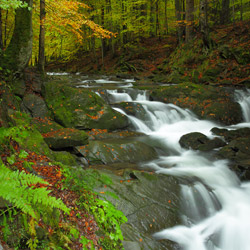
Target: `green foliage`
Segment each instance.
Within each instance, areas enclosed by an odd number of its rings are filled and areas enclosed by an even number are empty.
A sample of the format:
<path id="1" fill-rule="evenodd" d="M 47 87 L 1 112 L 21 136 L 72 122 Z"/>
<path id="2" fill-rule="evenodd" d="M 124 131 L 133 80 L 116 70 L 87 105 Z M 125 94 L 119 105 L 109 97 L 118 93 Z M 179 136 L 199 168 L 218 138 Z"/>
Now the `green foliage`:
<path id="1" fill-rule="evenodd" d="M 0 8 L 4 9 L 5 10 L 9 9 L 11 8 L 16 9 L 20 7 L 25 8 L 23 7 L 28 7 L 28 4 L 20 0 L 1 0 L 0 3 Z"/>
<path id="2" fill-rule="evenodd" d="M 86 237 L 82 236 L 80 240 L 80 244 L 81 243 L 83 248 L 81 249 L 86 250 L 90 250 L 88 249 L 93 250 L 95 249 L 94 246 L 93 241 L 87 239 Z M 90 249 L 89 247 L 90 245 Z"/>
<path id="3" fill-rule="evenodd" d="M 97 199 L 95 199 L 93 204 L 91 204 L 90 208 L 98 223 L 102 228 L 108 238 L 103 238 L 105 239 L 101 240 L 103 245 L 105 245 L 105 249 L 120 249 L 122 248 L 122 244 L 123 236 L 120 227 L 121 224 L 127 222 L 127 219 L 121 211 L 116 209 L 112 204 L 108 201 Z"/>
<path id="4" fill-rule="evenodd" d="M 48 184 L 40 178 L 36 176 L 31 174 L 27 174 L 24 172 L 16 171 L 12 171 L 3 165 L 0 165 L 0 186 L 1 184 L 0 196 L 6 200 L 11 203 L 16 207 L 22 210 L 22 212 L 27 214 L 37 219 L 38 219 L 38 211 L 37 206 L 44 205 L 42 206 L 56 208 L 60 209 L 66 213 L 69 213 L 69 209 L 64 205 L 62 201 L 57 199 L 54 197 L 49 196 L 50 191 L 43 188 L 36 188 L 31 186 L 39 183 Z"/>

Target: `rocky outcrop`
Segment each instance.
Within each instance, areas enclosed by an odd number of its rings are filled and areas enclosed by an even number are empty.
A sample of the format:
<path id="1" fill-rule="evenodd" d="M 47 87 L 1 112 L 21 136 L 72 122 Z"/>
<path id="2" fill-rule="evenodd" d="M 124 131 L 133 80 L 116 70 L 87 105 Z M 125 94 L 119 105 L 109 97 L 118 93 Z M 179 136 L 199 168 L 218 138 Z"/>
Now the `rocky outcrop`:
<path id="1" fill-rule="evenodd" d="M 194 112 L 198 117 L 204 119 L 213 120 L 227 125 L 234 124 L 241 122 L 243 119 L 241 108 L 239 104 L 234 101 L 233 92 L 220 87 L 215 87 L 204 85 L 193 84 L 181 84 L 172 86 L 168 86 L 160 87 L 158 89 L 151 91 L 150 97 L 153 100 L 159 101 L 167 103 L 173 103 L 183 108 L 187 108 Z"/>
<path id="2" fill-rule="evenodd" d="M 45 95 L 45 99 L 48 106 L 51 110 L 54 116 L 55 121 L 62 125 L 66 127 L 82 129 L 90 129 L 97 128 L 102 129 L 115 130 L 124 128 L 128 126 L 128 121 L 127 117 L 114 110 L 104 102 L 104 100 L 96 94 L 86 89 L 74 88 L 59 83 L 51 82 L 46 84 L 45 85 L 44 93 Z"/>
<path id="3" fill-rule="evenodd" d="M 129 221 L 121 226 L 124 238 L 124 249 L 129 250 L 144 249 L 151 250 L 168 250 L 177 249 L 174 243 L 168 240 L 158 241 L 152 237 L 153 234 L 168 227 L 172 227 L 180 223 L 178 214 L 179 214 L 178 206 L 179 202 L 179 187 L 178 180 L 172 176 L 136 171 L 127 169 L 121 176 L 115 174 L 110 171 L 105 170 L 99 171 L 109 176 L 112 181 L 112 185 L 106 186 L 100 186 L 95 190 L 104 196 L 120 210 L 124 213 L 128 220 Z M 107 194 L 111 191 L 114 195 L 110 196 Z"/>

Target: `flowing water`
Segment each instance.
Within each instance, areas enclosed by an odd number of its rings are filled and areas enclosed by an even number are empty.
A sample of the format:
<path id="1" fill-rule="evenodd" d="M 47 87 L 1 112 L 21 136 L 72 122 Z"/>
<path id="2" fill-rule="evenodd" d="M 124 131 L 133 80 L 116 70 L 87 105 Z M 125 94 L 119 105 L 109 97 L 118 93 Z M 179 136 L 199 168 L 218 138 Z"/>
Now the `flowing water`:
<path id="1" fill-rule="evenodd" d="M 160 232 L 155 233 L 155 237 L 159 239 L 168 239 L 174 241 L 179 244 L 182 249 L 189 250 L 250 250 L 250 183 L 241 183 L 235 174 L 228 167 L 227 160 L 214 160 L 202 155 L 195 151 L 183 149 L 178 142 L 182 135 L 192 132 L 200 132 L 211 138 L 213 136 L 210 131 L 212 127 L 218 127 L 218 124 L 208 121 L 197 119 L 190 111 L 182 109 L 172 104 L 165 104 L 158 102 L 147 101 L 146 94 L 139 93 L 134 99 L 125 90 L 122 94 L 113 90 L 108 92 L 115 102 L 128 101 L 132 101 L 141 104 L 147 114 L 144 120 L 128 115 L 136 130 L 145 133 L 154 140 L 158 140 L 163 147 L 168 152 L 168 156 L 163 154 L 155 161 L 143 165 L 141 166 L 153 169 L 158 173 L 167 174 L 184 177 L 189 180 L 190 185 L 181 185 L 182 207 L 182 218 L 183 224 L 175 227 L 166 229 Z M 245 123 L 241 126 L 249 126 L 250 120 L 250 92 L 237 91 L 236 96 L 242 108 L 245 119 Z M 123 110 L 115 109 L 123 113 Z M 233 130 L 233 126 L 228 128 Z"/>
<path id="2" fill-rule="evenodd" d="M 225 160 L 215 160 L 209 155 L 202 154 L 197 151 L 189 150 L 182 148 L 178 142 L 182 135 L 192 132 L 200 132 L 211 138 L 214 137 L 210 131 L 213 127 L 221 127 L 212 121 L 200 120 L 188 110 L 181 109 L 173 104 L 166 104 L 158 102 L 149 101 L 146 91 L 136 91 L 129 87 L 133 86 L 133 79 L 127 80 L 111 81 L 106 78 L 98 80 L 84 80 L 78 87 L 88 88 L 90 84 L 100 86 L 105 86 L 111 84 L 116 84 L 119 89 L 108 89 L 106 92 L 110 103 L 113 104 L 121 102 L 131 102 L 136 103 L 142 107 L 144 111 L 143 119 L 139 116 L 137 117 L 126 114 L 122 109 L 114 108 L 122 113 L 127 115 L 133 125 L 135 130 L 147 134 L 149 139 L 157 143 L 161 148 L 160 154 L 158 159 L 140 166 L 143 168 L 152 169 L 159 173 L 186 178 L 188 185 L 181 184 L 181 190 L 182 202 L 181 206 L 182 216 L 182 225 L 166 229 L 160 232 L 156 232 L 154 236 L 158 239 L 168 239 L 174 241 L 184 250 L 250 250 L 250 182 L 242 183 L 235 174 L 228 167 L 228 162 Z M 240 124 L 236 126 L 226 127 L 229 129 L 234 129 L 240 127 L 250 126 L 250 91 L 236 91 L 235 95 L 242 108 L 245 119 L 245 123 Z"/>

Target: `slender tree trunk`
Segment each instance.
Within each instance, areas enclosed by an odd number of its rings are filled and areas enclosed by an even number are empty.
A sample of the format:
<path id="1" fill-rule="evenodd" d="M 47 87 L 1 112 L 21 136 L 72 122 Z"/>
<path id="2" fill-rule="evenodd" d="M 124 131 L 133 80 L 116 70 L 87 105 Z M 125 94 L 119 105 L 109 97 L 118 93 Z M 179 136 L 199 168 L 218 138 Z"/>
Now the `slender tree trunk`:
<path id="1" fill-rule="evenodd" d="M 230 19 L 230 0 L 222 0 L 222 4 L 220 16 L 220 22 L 222 25 L 227 24 L 229 23 Z"/>
<path id="2" fill-rule="evenodd" d="M 232 0 L 232 13 L 233 19 L 233 23 L 235 23 L 235 0 Z"/>
<path id="3" fill-rule="evenodd" d="M 8 15 L 9 11 L 7 9 L 6 11 L 5 21 L 4 28 L 4 36 L 3 47 L 6 48 L 7 44 L 7 36 L 8 38 L 7 33 L 7 29 Z"/>
<path id="4" fill-rule="evenodd" d="M 165 30 L 164 33 L 165 35 L 168 34 L 168 20 L 167 5 L 167 0 L 165 0 L 165 8 L 164 12 L 165 20 L 165 28 L 164 26 Z"/>
<path id="5" fill-rule="evenodd" d="M 150 0 L 150 20 L 149 18 L 150 22 L 150 36 L 153 37 L 154 35 L 154 31 L 153 33 L 154 27 L 154 20 L 153 13 L 154 11 L 153 0 Z"/>
<path id="6" fill-rule="evenodd" d="M 8 69 L 10 69 L 17 73 L 21 73 L 25 68 L 27 66 L 31 56 L 32 50 L 32 39 L 33 35 L 32 30 L 32 12 L 33 0 L 23 0 L 23 2 L 26 2 L 31 9 L 25 8 L 19 8 L 16 10 L 15 21 L 15 26 L 12 38 L 10 43 L 6 51 L 4 59 L 0 61 L 0 65 Z"/>
<path id="7" fill-rule="evenodd" d="M 243 21 L 243 1 L 241 0 L 240 4 L 241 2 L 240 9 L 240 20 Z"/>
<path id="8" fill-rule="evenodd" d="M 177 29 L 177 34 L 179 43 L 181 43 L 183 40 L 183 26 L 181 12 L 182 11 L 181 0 L 175 0 L 175 9 L 176 13 Z"/>
<path id="9" fill-rule="evenodd" d="M 38 68 L 41 73 L 44 73 L 45 59 L 45 20 L 46 16 L 45 5 L 45 0 L 40 0 L 40 26 L 39 43 L 39 51 L 38 64 Z"/>
<path id="10" fill-rule="evenodd" d="M 158 0 L 155 2 L 156 9 L 155 14 L 155 36 L 157 37 L 159 34 L 159 40 L 160 38 L 160 30 L 159 15 L 159 5 Z"/>
<path id="11" fill-rule="evenodd" d="M 0 50 L 4 49 L 3 48 L 3 37 L 2 22 L 2 11 L 0 7 Z"/>
<path id="12" fill-rule="evenodd" d="M 194 13 L 193 15 L 194 9 L 194 0 L 186 0 L 186 22 L 187 20 L 186 27 L 186 36 L 185 38 L 186 42 L 187 42 L 193 39 L 194 35 Z"/>
<path id="13" fill-rule="evenodd" d="M 211 41 L 209 37 L 209 33 L 208 18 L 207 11 L 208 5 L 207 0 L 202 0 L 200 3 L 200 26 L 203 42 L 204 46 L 210 49 L 211 45 Z"/>

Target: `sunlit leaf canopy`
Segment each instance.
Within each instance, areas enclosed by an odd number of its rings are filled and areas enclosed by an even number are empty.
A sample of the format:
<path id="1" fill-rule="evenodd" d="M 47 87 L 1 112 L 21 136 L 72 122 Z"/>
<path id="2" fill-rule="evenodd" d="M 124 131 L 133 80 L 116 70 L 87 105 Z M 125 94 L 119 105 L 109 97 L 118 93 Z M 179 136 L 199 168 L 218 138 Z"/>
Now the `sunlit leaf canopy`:
<path id="1" fill-rule="evenodd" d="M 27 3 L 24 3 L 20 0 L 0 0 L 0 8 L 1 8 L 5 10 L 12 8 L 15 9 L 21 7 L 27 7 Z"/>
<path id="2" fill-rule="evenodd" d="M 181 26 L 190 25 L 185 19 L 185 0 L 179 0 L 183 7 L 180 12 L 181 20 L 176 20 L 176 0 L 86 0 L 82 1 L 78 0 L 46 0 L 46 19 L 43 23 L 46 29 L 45 49 L 46 59 L 47 62 L 58 58 L 66 60 L 71 59 L 79 50 L 87 53 L 99 48 L 103 45 L 103 39 L 105 39 L 106 47 L 123 48 L 130 44 L 136 43 L 143 38 L 152 37 L 165 38 L 168 34 L 176 32 L 176 28 Z M 22 1 L 16 0 L 0 0 L 0 6 L 2 9 L 2 19 L 4 44 L 6 48 L 13 32 L 14 20 L 14 9 L 23 5 Z M 230 21 L 243 19 L 247 19 L 250 15 L 249 0 L 235 0 L 230 2 Z M 39 10 L 40 0 L 34 0 L 33 11 L 33 45 L 32 64 L 36 63 L 38 55 L 39 31 L 40 21 L 39 17 L 40 9 Z M 217 1 L 208 1 L 208 16 L 209 26 L 211 27 L 215 24 L 219 24 L 220 16 L 222 9 L 222 0 Z M 200 0 L 194 0 L 194 24 L 198 30 L 200 17 Z"/>

